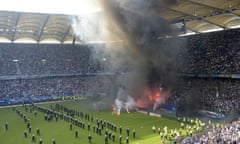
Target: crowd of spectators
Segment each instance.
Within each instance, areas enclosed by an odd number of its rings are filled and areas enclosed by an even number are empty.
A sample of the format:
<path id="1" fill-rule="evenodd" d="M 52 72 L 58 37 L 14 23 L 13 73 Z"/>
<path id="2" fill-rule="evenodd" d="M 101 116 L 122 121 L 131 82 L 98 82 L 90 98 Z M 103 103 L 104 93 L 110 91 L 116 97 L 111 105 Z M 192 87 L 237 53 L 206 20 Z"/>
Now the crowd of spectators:
<path id="1" fill-rule="evenodd" d="M 99 93 L 111 92 L 109 90 L 114 88 L 114 84 L 112 80 L 111 76 L 77 76 L 73 77 L 52 77 L 28 79 L 23 79 L 1 80 L 0 83 L 0 99 L 21 98 L 35 96 L 88 96 L 88 95 L 92 96 L 96 95 Z"/>
<path id="2" fill-rule="evenodd" d="M 65 74 L 93 73 L 104 72 L 108 72 L 101 60 L 105 61 L 105 55 L 101 50 L 105 45 L 97 46 L 96 50 L 93 45 L 79 45 L 39 44 L 14 44 L 6 43 L 0 45 L 0 76 L 25 75 L 23 76 L 32 75 Z M 187 45 L 179 55 L 183 60 L 180 66 L 179 72 L 183 73 L 200 74 L 232 74 L 240 72 L 240 51 L 239 47 L 240 30 L 229 30 L 220 32 L 203 34 L 187 37 Z M 5 97 L 7 98 L 16 97 L 54 95 L 68 95 L 83 94 L 94 95 L 90 93 L 104 93 L 110 89 L 104 85 L 104 81 L 108 82 L 107 86 L 111 86 L 111 84 L 114 80 L 104 77 L 99 76 L 85 77 L 81 76 L 79 77 L 65 77 L 43 78 L 16 79 L 0 80 L 0 98 Z M 172 91 L 172 95 L 168 101 L 177 105 L 184 103 L 188 103 L 197 102 L 195 106 L 202 109 L 211 109 L 211 110 L 225 113 L 233 111 L 240 108 L 238 95 L 240 94 L 240 81 L 231 79 L 218 79 L 213 80 L 205 79 L 190 79 L 184 80 L 179 86 Z M 99 88 L 93 90 L 91 87 Z"/>
<path id="3" fill-rule="evenodd" d="M 239 119 L 234 121 L 230 123 L 224 124 L 219 125 L 218 127 L 216 126 L 212 127 L 212 125 L 209 130 L 207 130 L 202 134 L 194 136 L 190 138 L 185 139 L 183 142 L 185 144 L 223 144 L 236 144 L 240 143 L 240 117 Z"/>
<path id="4" fill-rule="evenodd" d="M 54 44 L 10 44 L 6 43 L 0 45 L 0 75 L 17 75 L 21 74 L 25 75 L 34 74 L 55 74 L 74 73 L 97 72 L 107 71 L 110 69 L 105 69 L 104 65 L 105 57 L 104 53 L 100 50 L 104 48 L 104 44 L 80 45 L 74 45 L 68 44 L 64 45 Z M 186 37 L 187 38 L 178 38 L 182 41 L 186 42 L 186 45 L 181 44 L 178 56 L 174 58 L 177 60 L 176 66 L 179 73 L 198 74 L 235 74 L 240 73 L 240 64 L 239 66 L 240 56 L 239 42 L 240 36 L 240 30 L 228 30 L 214 33 L 208 33 Z M 171 38 L 163 47 L 171 45 Z"/>
<path id="5" fill-rule="evenodd" d="M 240 81 L 237 79 L 211 79 L 207 78 L 203 79 L 199 78 L 186 78 L 188 79 L 181 80 L 179 81 L 178 86 L 178 87 L 172 90 L 172 95 L 168 100 L 168 102 L 181 107 L 190 106 L 188 105 L 192 106 L 197 109 L 201 109 L 208 110 L 221 113 L 224 114 L 229 114 L 238 111 L 240 108 Z"/>
<path id="6" fill-rule="evenodd" d="M 187 43 L 185 49 L 183 49 L 179 55 L 182 59 L 181 67 L 179 67 L 179 72 L 183 73 L 200 74 L 227 74 L 240 73 L 240 67 L 239 63 L 240 59 L 240 51 L 239 47 L 240 43 L 239 38 L 240 40 L 240 30 L 226 30 L 228 31 L 223 31 L 212 33 L 208 33 L 197 35 L 187 37 Z"/>
<path id="7" fill-rule="evenodd" d="M 231 122 L 233 123 L 226 124 L 226 125 L 219 128 L 214 128 L 210 131 L 207 132 L 200 137 L 200 142 L 205 143 L 231 143 L 236 144 L 240 142 L 240 119 L 236 121 Z"/>
<path id="8" fill-rule="evenodd" d="M 60 74 L 79 73 L 94 72 L 98 72 L 102 70 L 100 64 L 98 60 L 93 60 L 92 55 L 92 49 L 93 49 L 91 45 L 72 45 L 68 44 L 64 45 L 54 44 L 12 44 L 6 43 L 0 45 L 0 76 L 13 75 L 28 75 L 51 74 Z"/>

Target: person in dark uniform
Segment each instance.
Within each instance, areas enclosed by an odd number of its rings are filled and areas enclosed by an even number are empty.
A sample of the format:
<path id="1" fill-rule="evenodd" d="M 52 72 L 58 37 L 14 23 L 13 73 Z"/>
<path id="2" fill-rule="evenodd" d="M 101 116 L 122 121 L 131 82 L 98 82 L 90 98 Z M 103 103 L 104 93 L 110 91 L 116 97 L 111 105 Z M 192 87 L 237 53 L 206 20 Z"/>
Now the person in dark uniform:
<path id="1" fill-rule="evenodd" d="M 115 134 L 113 132 L 112 137 L 112 141 L 115 142 Z"/>
<path id="2" fill-rule="evenodd" d="M 86 123 L 82 122 L 82 128 L 85 129 L 85 124 Z"/>
<path id="3" fill-rule="evenodd" d="M 36 139 L 34 133 L 32 136 L 32 141 L 34 141 L 34 143 Z"/>
<path id="4" fill-rule="evenodd" d="M 108 138 L 111 139 L 111 131 L 109 131 L 108 134 Z"/>
<path id="5" fill-rule="evenodd" d="M 43 144 L 43 141 L 40 137 L 39 144 Z"/>
<path id="6" fill-rule="evenodd" d="M 119 139 L 119 144 L 122 144 L 122 136 L 120 134 Z"/>
<path id="7" fill-rule="evenodd" d="M 35 110 L 34 115 L 36 118 L 37 116 L 37 112 Z"/>
<path id="8" fill-rule="evenodd" d="M 122 126 L 119 127 L 120 134 L 122 134 Z"/>
<path id="9" fill-rule="evenodd" d="M 31 127 L 30 126 L 30 122 L 27 122 L 27 128 Z"/>
<path id="10" fill-rule="evenodd" d="M 27 138 L 27 131 L 24 131 L 24 137 Z"/>
<path id="11" fill-rule="evenodd" d="M 92 142 L 91 143 L 92 137 L 89 133 L 88 138 L 88 142 L 91 144 Z"/>
<path id="12" fill-rule="evenodd" d="M 56 144 L 56 143 L 55 139 L 52 139 L 52 144 Z"/>
<path id="13" fill-rule="evenodd" d="M 129 133 L 130 131 L 128 127 L 126 131 L 127 135 L 128 137 L 129 135 Z"/>
<path id="14" fill-rule="evenodd" d="M 98 132 L 97 130 L 96 132 L 96 128 L 94 124 L 93 126 L 93 132 L 99 133 Z"/>
<path id="15" fill-rule="evenodd" d="M 88 131 L 90 131 L 90 124 L 88 122 Z"/>
<path id="16" fill-rule="evenodd" d="M 99 127 L 98 132 L 98 133 L 101 137 L 102 134 L 102 131 Z"/>
<path id="17" fill-rule="evenodd" d="M 6 122 L 5 125 L 5 129 L 7 132 L 8 128 L 8 122 Z"/>
<path id="18" fill-rule="evenodd" d="M 133 138 L 136 138 L 136 132 L 137 131 L 133 130 Z"/>
<path id="19" fill-rule="evenodd" d="M 32 127 L 30 125 L 28 130 L 29 132 L 30 133 L 31 133 Z"/>
<path id="20" fill-rule="evenodd" d="M 56 113 L 55 117 L 56 123 L 58 120 L 58 115 Z"/>
<path id="21" fill-rule="evenodd" d="M 105 134 L 105 144 L 108 144 L 108 135 Z"/>
<path id="22" fill-rule="evenodd" d="M 72 123 L 70 123 L 70 129 L 72 132 Z"/>
<path id="23" fill-rule="evenodd" d="M 44 116 L 45 121 L 46 120 L 47 122 L 47 117 L 48 117 L 46 113 Z"/>
<path id="24" fill-rule="evenodd" d="M 76 130 L 75 133 L 75 137 L 78 138 L 78 130 Z"/>
<path id="25" fill-rule="evenodd" d="M 37 135 L 40 135 L 40 129 L 38 127 L 36 130 Z"/>
<path id="26" fill-rule="evenodd" d="M 129 144 L 129 139 L 130 138 L 126 137 L 126 144 Z"/>

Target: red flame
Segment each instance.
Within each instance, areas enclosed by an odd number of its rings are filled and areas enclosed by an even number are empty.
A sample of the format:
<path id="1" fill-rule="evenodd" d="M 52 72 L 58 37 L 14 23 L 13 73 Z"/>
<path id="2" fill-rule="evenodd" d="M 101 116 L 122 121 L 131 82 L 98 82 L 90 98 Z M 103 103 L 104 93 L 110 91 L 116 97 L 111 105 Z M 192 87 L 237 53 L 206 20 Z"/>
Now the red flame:
<path id="1" fill-rule="evenodd" d="M 157 92 L 153 93 L 153 94 L 149 96 L 149 100 L 153 102 L 158 101 L 160 97 L 160 92 Z"/>

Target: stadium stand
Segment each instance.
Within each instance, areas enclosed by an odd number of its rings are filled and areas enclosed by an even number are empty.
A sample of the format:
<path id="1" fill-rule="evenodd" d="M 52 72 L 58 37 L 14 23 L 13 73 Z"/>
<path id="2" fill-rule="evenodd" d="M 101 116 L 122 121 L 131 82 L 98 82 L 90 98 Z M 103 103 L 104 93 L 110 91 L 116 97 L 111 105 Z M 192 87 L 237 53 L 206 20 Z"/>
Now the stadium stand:
<path id="1" fill-rule="evenodd" d="M 240 107 L 239 103 L 240 99 L 239 100 L 240 88 L 239 90 L 240 83 L 238 80 L 234 79 L 211 79 L 205 78 L 207 79 L 195 78 L 187 78 L 182 81 L 179 85 L 180 87 L 177 88 L 172 91 L 172 96 L 168 99 L 169 103 L 182 106 L 182 105 L 179 104 L 187 104 L 189 99 L 191 99 L 196 102 L 193 105 L 199 109 L 202 109 L 221 113 L 224 114 L 230 114 L 230 113 L 238 111 Z M 182 109 L 185 110 L 187 109 Z"/>
<path id="2" fill-rule="evenodd" d="M 32 44 L 5 44 L 1 44 L 0 52 L 1 56 L 0 66 L 4 67 L 0 70 L 0 75 L 22 75 L 45 74 L 55 74 L 62 73 L 60 74 L 69 73 L 79 73 L 84 72 L 89 68 L 84 64 L 88 63 L 89 57 L 89 50 L 86 45 L 81 47 L 70 45 L 60 45 L 52 44 L 48 45 L 40 44 L 42 45 Z M 73 55 L 74 53 L 78 53 L 77 55 Z"/>
<path id="3" fill-rule="evenodd" d="M 184 62 L 182 67 L 180 67 L 179 71 L 183 73 L 198 74 L 239 74 L 240 70 L 239 63 L 240 58 L 239 43 L 240 31 L 238 30 L 226 30 L 228 31 L 223 31 L 219 32 L 196 35 L 188 37 L 189 38 L 188 43 L 186 48 L 181 55 L 181 58 L 182 56 Z"/>
<path id="4" fill-rule="evenodd" d="M 1 77 L 1 99 L 6 98 L 34 96 L 55 96 L 85 94 L 90 93 L 85 91 L 92 86 L 98 81 L 104 79 L 100 76 L 90 77 L 69 77 L 69 74 L 74 74 L 72 75 L 101 72 L 106 72 L 104 68 L 99 63 L 95 63 L 92 61 L 90 56 L 91 52 L 88 45 L 70 45 L 48 44 L 13 44 L 3 43 L 0 48 L 0 64 L 2 68 L 0 69 Z M 205 74 L 205 78 L 214 74 L 217 78 L 219 74 L 237 74 L 239 71 L 239 48 L 238 50 L 239 29 L 219 32 L 197 35 L 188 37 L 188 44 L 186 49 L 179 56 L 183 58 L 185 63 L 179 65 L 182 74 Z M 184 103 L 188 99 L 189 95 L 193 95 L 194 87 L 198 86 L 199 88 L 197 95 L 199 100 L 197 106 L 202 109 L 209 110 L 217 112 L 226 113 L 235 111 L 239 109 L 239 100 L 238 96 L 240 92 L 239 86 L 240 84 L 238 80 L 229 78 L 223 79 L 213 79 L 187 78 L 180 83 L 180 87 L 175 88 L 172 92 L 172 97 L 168 100 L 170 104 L 180 105 L 178 103 Z M 18 79 L 14 76 L 23 76 Z M 44 78 L 39 78 L 39 76 L 44 76 Z M 99 83 L 97 87 L 102 87 Z M 98 91 L 92 89 L 96 93 Z M 78 55 L 73 54 L 78 52 Z M 79 85 L 83 86 L 80 89 Z"/>

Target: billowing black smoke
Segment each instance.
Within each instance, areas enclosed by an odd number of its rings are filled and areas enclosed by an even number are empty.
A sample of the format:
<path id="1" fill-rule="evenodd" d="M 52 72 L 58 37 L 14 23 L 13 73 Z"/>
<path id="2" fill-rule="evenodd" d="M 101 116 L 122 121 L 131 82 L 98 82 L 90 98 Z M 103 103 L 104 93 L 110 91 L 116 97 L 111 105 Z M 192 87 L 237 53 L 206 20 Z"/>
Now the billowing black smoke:
<path id="1" fill-rule="evenodd" d="M 122 42 L 116 43 L 106 44 L 107 49 L 105 51 L 105 56 L 110 55 L 108 59 L 102 63 L 108 67 L 104 70 L 117 71 L 122 71 L 127 73 L 126 75 L 117 77 L 117 82 L 120 87 L 124 87 L 125 89 L 135 100 L 140 98 L 144 93 L 145 86 L 151 89 L 158 89 L 163 85 L 170 88 L 174 86 L 177 80 L 177 70 L 180 65 L 180 59 L 178 59 L 178 54 L 185 45 L 185 41 L 184 38 L 180 39 L 176 38 L 166 39 L 159 39 L 159 37 L 163 37 L 167 35 L 176 35 L 175 30 L 170 26 L 169 22 L 161 18 L 159 14 L 159 7 L 166 5 L 172 5 L 176 4 L 176 0 L 100 0 L 103 7 L 103 15 L 107 17 L 102 20 L 106 20 L 108 32 L 113 38 L 118 38 Z M 116 95 L 111 94 L 107 94 L 107 96 L 113 95 L 113 100 Z"/>
<path id="2" fill-rule="evenodd" d="M 131 75 L 128 79 L 134 81 L 134 83 L 138 84 L 138 81 L 144 81 L 143 86 L 148 85 L 151 87 L 159 86 L 160 83 L 164 83 L 168 85 L 171 85 L 175 83 L 177 75 L 176 74 L 177 67 L 176 66 L 177 57 L 181 49 L 185 44 L 184 39 L 169 39 L 161 40 L 157 38 L 161 36 L 171 35 L 175 35 L 175 32 L 170 25 L 169 22 L 163 19 L 159 15 L 159 8 L 163 5 L 171 5 L 177 2 L 173 0 L 172 1 L 136 0 L 114 0 L 110 1 L 106 0 L 103 3 L 107 12 L 125 34 L 125 35 L 131 44 L 131 48 L 129 48 L 133 50 L 128 50 L 128 56 L 135 57 L 130 60 L 133 60 L 136 65 L 132 65 L 129 67 L 135 67 L 138 71 L 133 73 L 135 76 Z"/>

